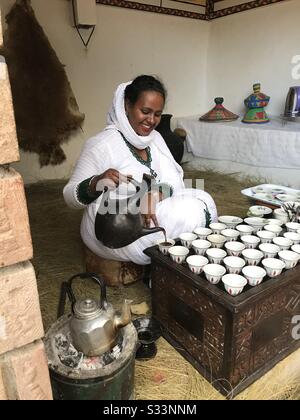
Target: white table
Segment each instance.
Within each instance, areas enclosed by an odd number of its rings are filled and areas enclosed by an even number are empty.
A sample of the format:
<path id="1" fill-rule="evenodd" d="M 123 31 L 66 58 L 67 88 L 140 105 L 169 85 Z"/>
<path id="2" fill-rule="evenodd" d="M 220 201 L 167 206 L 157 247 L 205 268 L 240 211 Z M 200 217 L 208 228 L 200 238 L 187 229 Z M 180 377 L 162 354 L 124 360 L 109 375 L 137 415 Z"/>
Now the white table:
<path id="1" fill-rule="evenodd" d="M 187 134 L 186 145 L 187 151 L 192 153 L 193 158 L 190 162 L 191 167 L 207 166 L 208 168 L 226 172 L 240 172 L 240 176 L 257 176 L 269 182 L 300 188 L 300 124 L 295 122 L 283 123 L 279 117 L 273 117 L 269 123 L 263 124 L 243 124 L 240 119 L 232 122 L 222 122 L 214 123 L 202 122 L 198 120 L 199 116 L 177 118 L 177 126 L 186 130 Z"/>

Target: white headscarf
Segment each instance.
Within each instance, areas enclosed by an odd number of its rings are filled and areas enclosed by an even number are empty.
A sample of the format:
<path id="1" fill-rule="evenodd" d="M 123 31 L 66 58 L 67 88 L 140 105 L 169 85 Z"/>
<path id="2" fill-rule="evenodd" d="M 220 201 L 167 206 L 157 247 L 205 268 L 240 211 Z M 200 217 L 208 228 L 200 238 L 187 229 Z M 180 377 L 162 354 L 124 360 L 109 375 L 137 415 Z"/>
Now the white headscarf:
<path id="1" fill-rule="evenodd" d="M 107 115 L 107 125 L 105 129 L 106 130 L 114 129 L 120 131 L 124 136 L 128 142 L 138 149 L 142 150 L 149 146 L 157 147 L 159 151 L 173 161 L 177 171 L 181 177 L 183 172 L 181 166 L 177 164 L 160 133 L 154 130 L 147 136 L 139 136 L 134 130 L 128 120 L 125 109 L 125 92 L 126 86 L 132 83 L 130 80 L 129 82 L 120 84 L 117 88 L 115 92 L 111 108 Z"/>

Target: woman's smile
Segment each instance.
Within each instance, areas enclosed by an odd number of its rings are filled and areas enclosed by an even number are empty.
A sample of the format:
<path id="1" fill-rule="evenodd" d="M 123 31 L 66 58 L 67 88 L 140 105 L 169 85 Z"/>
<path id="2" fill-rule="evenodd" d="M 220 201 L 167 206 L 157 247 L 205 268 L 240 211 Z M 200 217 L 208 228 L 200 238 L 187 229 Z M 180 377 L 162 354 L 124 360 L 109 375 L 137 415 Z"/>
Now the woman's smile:
<path id="1" fill-rule="evenodd" d="M 126 104 L 126 110 L 129 122 L 136 133 L 141 136 L 147 136 L 156 128 L 160 121 L 163 110 L 164 104 L 164 100 L 162 96 L 159 92 L 153 91 L 145 91 L 141 93 L 138 99 L 134 105 L 131 105 L 128 101 Z"/>

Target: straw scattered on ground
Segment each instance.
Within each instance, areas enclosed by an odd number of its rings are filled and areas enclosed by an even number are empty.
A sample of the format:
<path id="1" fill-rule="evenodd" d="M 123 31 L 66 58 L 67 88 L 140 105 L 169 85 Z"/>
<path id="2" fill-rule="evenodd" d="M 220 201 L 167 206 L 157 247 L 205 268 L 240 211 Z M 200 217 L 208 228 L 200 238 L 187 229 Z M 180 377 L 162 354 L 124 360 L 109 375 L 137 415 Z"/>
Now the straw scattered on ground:
<path id="1" fill-rule="evenodd" d="M 83 212 L 69 209 L 63 201 L 62 192 L 65 181 L 51 181 L 27 186 L 26 192 L 34 250 L 34 257 L 33 262 L 36 272 L 42 314 L 45 331 L 56 321 L 57 308 L 61 283 L 75 274 L 85 270 L 83 249 L 79 233 L 80 221 Z M 164 339 L 160 338 L 157 343 L 158 352 L 155 358 L 145 362 L 137 361 L 135 370 L 136 394 L 136 399 L 169 400 L 196 400 L 225 399 L 222 395 L 218 392 Z M 241 190 L 250 186 L 258 184 L 257 180 L 250 180 L 238 181 L 235 175 L 229 176 L 209 171 L 191 171 L 185 170 L 185 179 L 205 179 L 204 189 L 211 194 L 216 202 L 219 214 L 244 216 L 250 204 L 247 198 L 241 195 Z M 119 310 L 125 297 L 133 300 L 134 305 L 145 301 L 151 309 L 151 298 L 149 290 L 141 281 L 127 286 L 108 288 L 108 300 Z M 241 399 L 265 399 L 267 394 L 269 400 L 271 394 L 276 399 L 300 399 L 300 393 L 299 384 L 293 382 L 285 386 L 281 384 L 265 384 L 262 388 L 251 393 L 253 385 L 237 397 Z M 76 289 L 77 296 L 97 296 L 99 292 L 91 282 L 88 286 L 81 283 Z"/>

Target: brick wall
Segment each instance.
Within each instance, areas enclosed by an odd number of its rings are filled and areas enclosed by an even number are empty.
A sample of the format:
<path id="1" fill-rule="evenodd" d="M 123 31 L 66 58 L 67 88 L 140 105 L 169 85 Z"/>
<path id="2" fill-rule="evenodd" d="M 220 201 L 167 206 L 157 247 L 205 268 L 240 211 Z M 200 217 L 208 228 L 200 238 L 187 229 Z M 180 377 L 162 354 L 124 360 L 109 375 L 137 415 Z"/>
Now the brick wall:
<path id="1" fill-rule="evenodd" d="M 38 296 L 35 273 L 32 265 L 28 260 L 32 258 L 32 245 L 27 208 L 22 177 L 10 167 L 11 163 L 19 160 L 19 155 L 11 91 L 6 63 L 4 57 L 0 55 L 0 200 L 0 400 L 51 400 L 52 396 L 47 361 L 43 343 L 41 339 L 44 334 Z M 0 48 L 3 43 L 0 14 Z"/>

